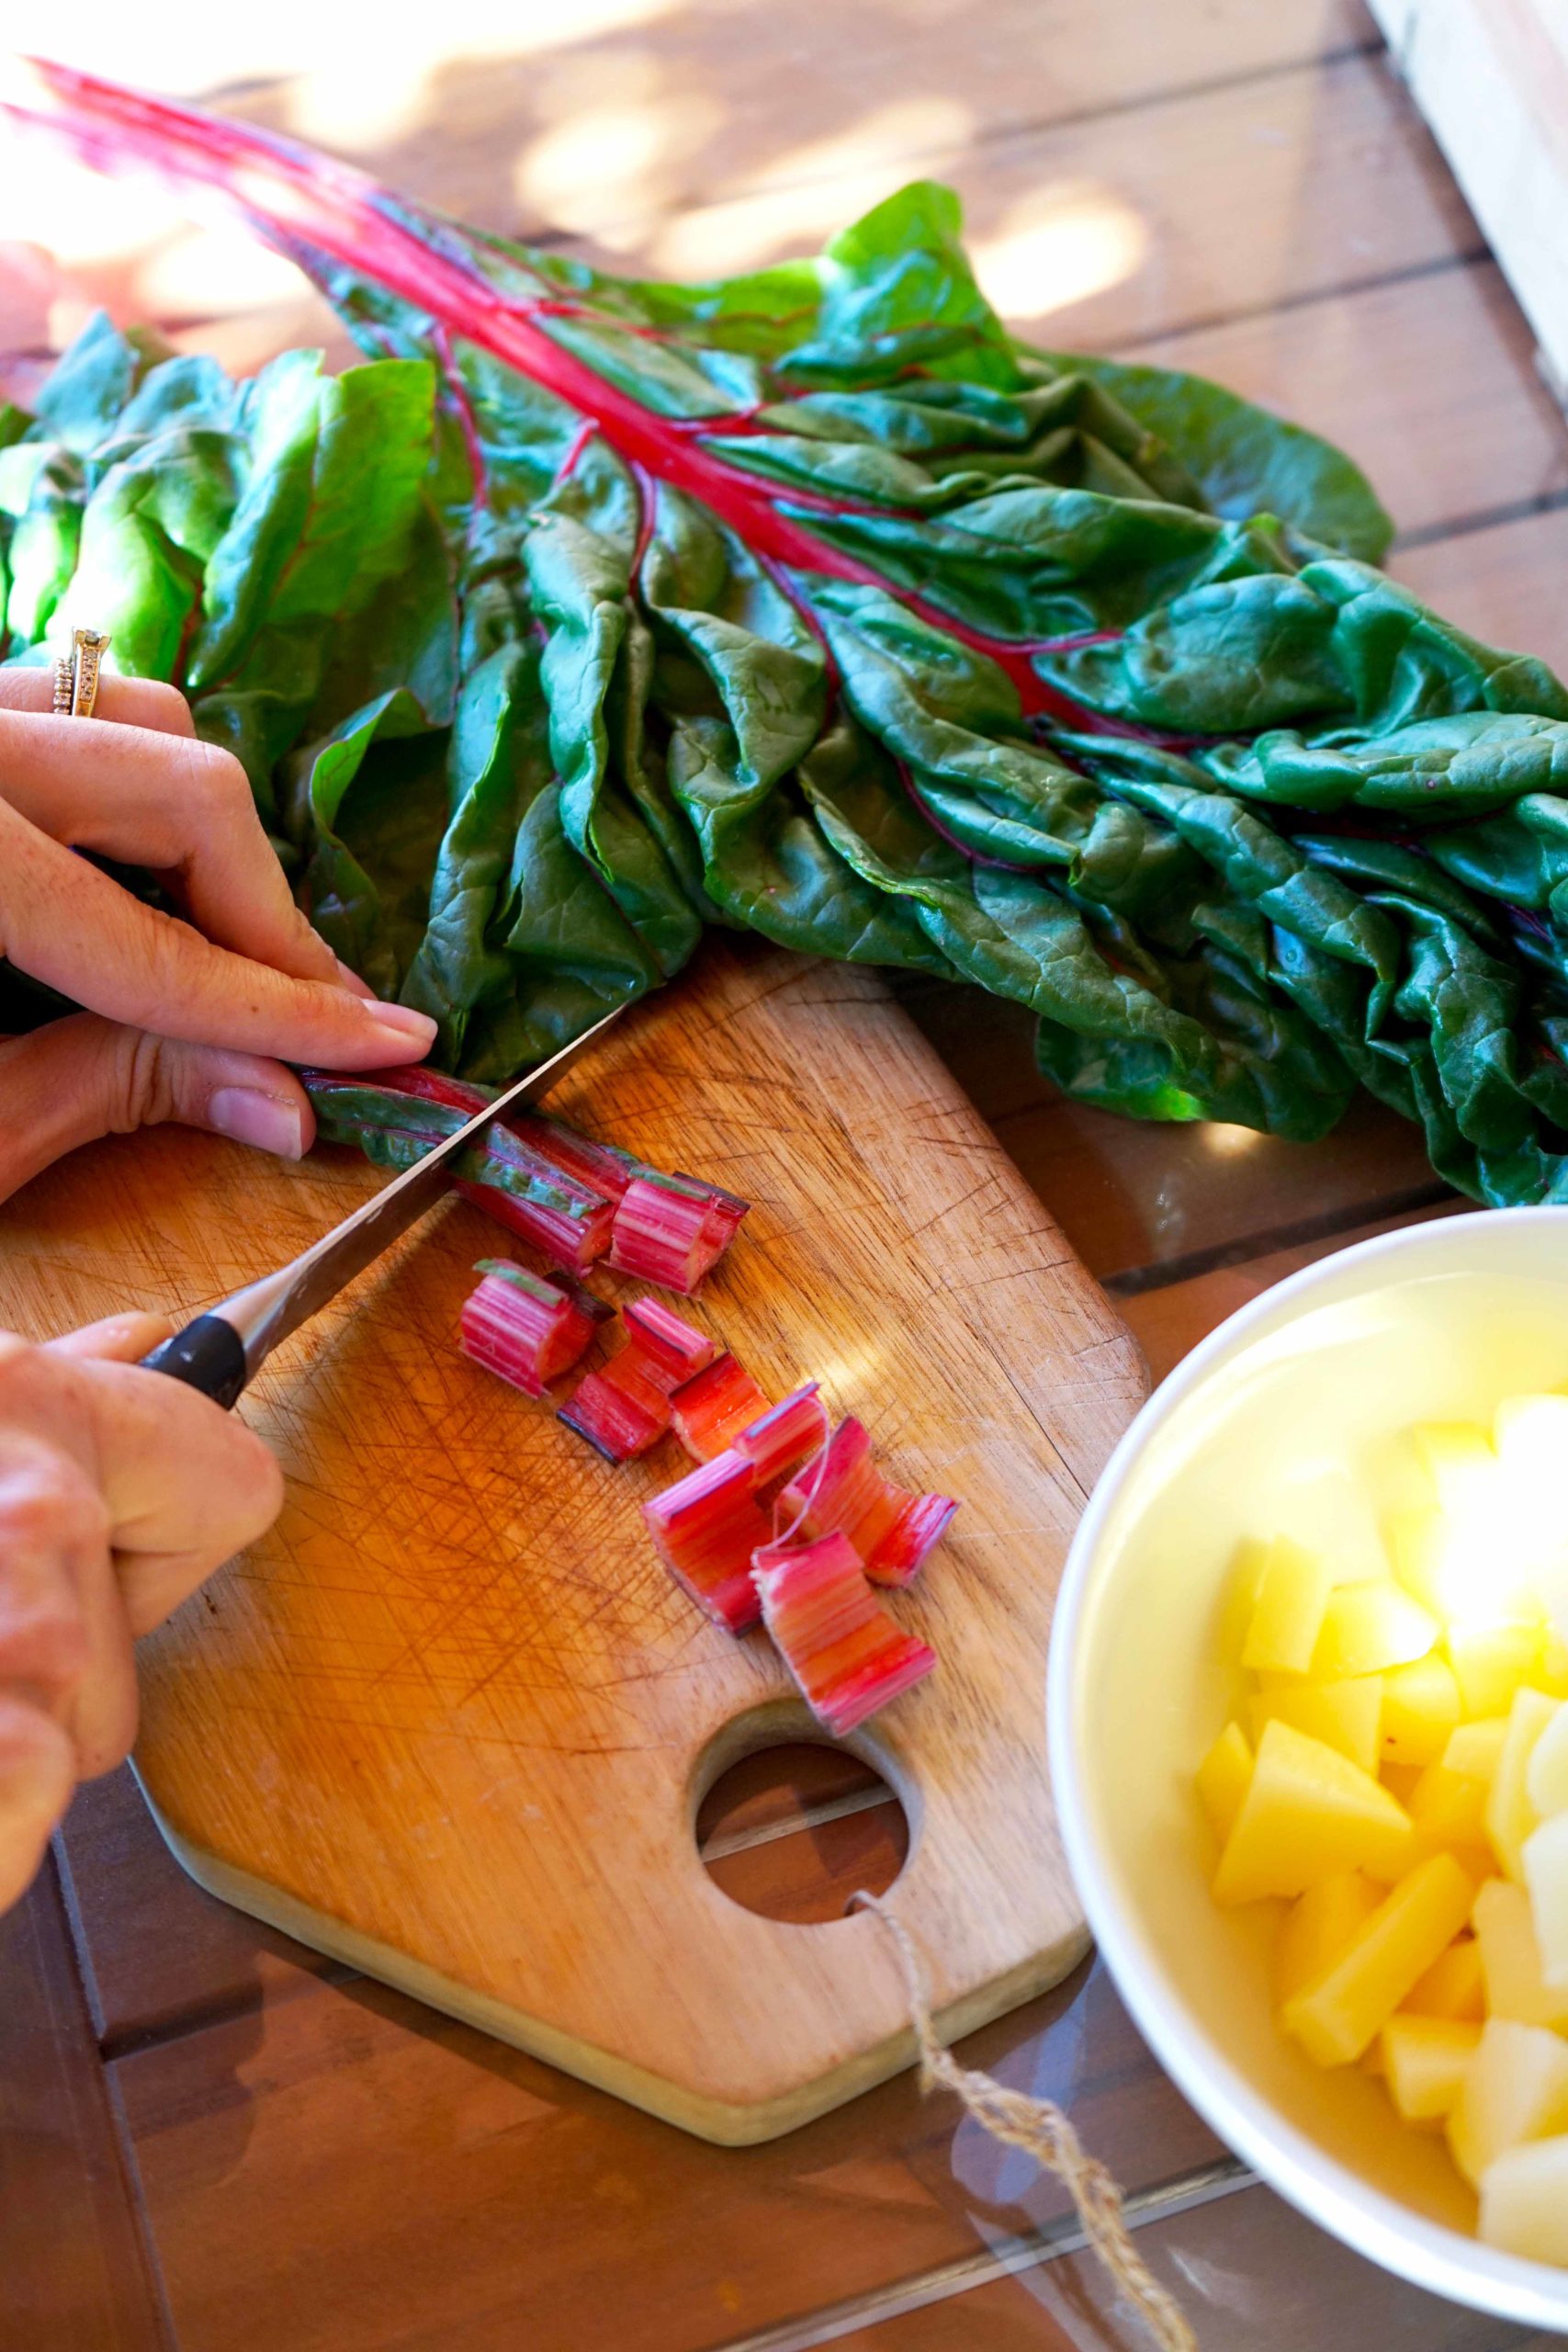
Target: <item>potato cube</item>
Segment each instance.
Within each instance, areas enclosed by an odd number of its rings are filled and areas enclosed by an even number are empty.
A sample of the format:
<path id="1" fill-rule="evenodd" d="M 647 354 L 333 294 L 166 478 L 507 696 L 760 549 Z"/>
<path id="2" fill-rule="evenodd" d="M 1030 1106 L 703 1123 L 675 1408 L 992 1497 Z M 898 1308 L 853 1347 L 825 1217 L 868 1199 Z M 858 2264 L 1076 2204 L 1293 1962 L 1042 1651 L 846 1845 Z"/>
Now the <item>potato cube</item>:
<path id="1" fill-rule="evenodd" d="M 1411 2122 L 1440 2121 L 1453 2108 L 1482 2036 L 1481 2023 L 1399 2014 L 1389 2020 L 1380 2038 L 1390 2093 L 1399 2115 Z"/>
<path id="2" fill-rule="evenodd" d="M 1386 1760 L 1426 1767 L 1438 1762 L 1462 1712 L 1458 1682 L 1450 1665 L 1439 1655 L 1433 1654 L 1389 1670 L 1382 1678 L 1382 1748 Z"/>
<path id="3" fill-rule="evenodd" d="M 1229 1905 L 1273 1895 L 1293 1896 L 1337 1871 L 1363 1869 L 1375 1878 L 1393 1878 L 1406 1866 L 1415 1843 L 1409 1815 L 1374 1779 L 1328 1746 L 1276 1719 L 1266 1725 L 1242 1807 L 1222 1855 L 1213 1887 L 1216 1901 Z"/>
<path id="4" fill-rule="evenodd" d="M 1369 1773 L 1377 1772 L 1384 1698 L 1382 1678 L 1374 1676 L 1322 1682 L 1269 1676 L 1250 1704 L 1254 1739 L 1260 1738 L 1268 1721 L 1279 1719 L 1334 1747 Z"/>
<path id="5" fill-rule="evenodd" d="M 1542 1653 L 1532 1678 L 1536 1684 L 1556 1698 L 1568 1699 L 1568 1645 L 1559 1632 L 1548 1626 Z"/>
<path id="6" fill-rule="evenodd" d="M 1457 1939 L 1410 1991 L 1401 2009 L 1409 2015 L 1479 2022 L 1485 2016 L 1485 1993 L 1479 1942 L 1472 1935 Z"/>
<path id="7" fill-rule="evenodd" d="M 1440 1617 L 1446 1609 L 1443 1570 L 1452 1526 L 1440 1510 L 1429 1505 L 1416 1509 L 1394 1510 L 1386 1515 L 1382 1529 L 1385 1552 L 1397 1582 L 1423 1606 Z"/>
<path id="8" fill-rule="evenodd" d="M 1415 1450 L 1431 1483 L 1436 1502 L 1443 1511 L 1457 1517 L 1484 1510 L 1495 1492 L 1499 1464 L 1488 1432 L 1477 1424 L 1431 1423 L 1416 1426 L 1410 1432 Z"/>
<path id="9" fill-rule="evenodd" d="M 1284 2003 L 1280 2023 L 1321 2066 L 1346 2064 L 1359 2058 L 1419 1980 L 1451 1942 L 1468 1916 L 1474 1889 L 1470 1876 L 1450 1855 L 1438 1854 L 1423 1862 L 1395 1885 L 1328 1971 Z"/>
<path id="10" fill-rule="evenodd" d="M 1216 1836 L 1223 1845 L 1233 1828 L 1253 1770 L 1254 1754 L 1240 1725 L 1234 1721 L 1227 1724 L 1201 1762 L 1197 1772 L 1198 1793 Z"/>
<path id="11" fill-rule="evenodd" d="M 1517 1690 L 1538 1671 L 1544 1646 L 1544 1629 L 1539 1624 L 1509 1623 L 1483 1625 L 1458 1623 L 1450 1625 L 1445 1645 L 1460 1687 L 1466 1715 L 1472 1719 L 1507 1714 Z"/>
<path id="12" fill-rule="evenodd" d="M 1506 1880 L 1492 1879 L 1483 1885 L 1477 1895 L 1472 1916 L 1484 1973 L 1488 2013 L 1494 2018 L 1560 2031 L 1568 2030 L 1568 1990 L 1547 1985 L 1529 1897 L 1524 1889 Z"/>
<path id="13" fill-rule="evenodd" d="M 1526 1776 L 1526 1791 L 1536 1814 L 1542 1819 L 1568 1811 L 1568 1705 L 1559 1704 L 1554 1717 L 1545 1724 L 1531 1753 Z"/>
<path id="14" fill-rule="evenodd" d="M 1528 1773 L 1535 1745 L 1557 1713 L 1558 1702 L 1528 1686 L 1517 1692 L 1506 1734 L 1486 1799 L 1486 1826 L 1499 1862 L 1509 1878 L 1522 1879 L 1522 1848 L 1540 1820 L 1529 1796 Z"/>
<path id="15" fill-rule="evenodd" d="M 1441 1629 L 1438 1620 L 1389 1577 L 1337 1587 L 1329 1593 L 1310 1668 L 1314 1679 L 1322 1680 L 1380 1673 L 1424 1657 L 1437 1645 Z"/>
<path id="16" fill-rule="evenodd" d="M 1480 2181 L 1481 2201 L 1478 2233 L 1485 2244 L 1524 2258 L 1561 2267 L 1568 2266 L 1568 2135 L 1530 2140 L 1505 2151 L 1484 2170 Z"/>
<path id="17" fill-rule="evenodd" d="M 1461 1725 L 1450 1736 L 1439 1759 L 1446 1769 L 1490 1783 L 1508 1732 L 1508 1718 L 1506 1713 Z"/>
<path id="18" fill-rule="evenodd" d="M 1277 2001 L 1282 2003 L 1327 1970 L 1342 1954 L 1360 1927 L 1383 1900 L 1385 1890 L 1357 1871 L 1338 1872 L 1309 1888 L 1294 1902 L 1281 1924 L 1275 1950 L 1274 1982 Z"/>
<path id="19" fill-rule="evenodd" d="M 1216 1622 L 1216 1647 L 1226 1663 L 1239 1664 L 1262 1582 L 1273 1551 L 1270 1544 L 1249 1536 L 1237 1544 Z"/>
<path id="20" fill-rule="evenodd" d="M 1487 1784 L 1438 1764 L 1426 1768 L 1405 1803 L 1417 1834 L 1417 1846 L 1423 1853 L 1461 1847 L 1477 1854 L 1479 1861 L 1478 1876 L 1490 1875 L 1485 1823 Z"/>
<path id="21" fill-rule="evenodd" d="M 1275 1540 L 1263 1571 L 1242 1655 L 1243 1666 L 1258 1670 L 1304 1673 L 1311 1666 L 1331 1587 L 1331 1573 L 1325 1563 L 1282 1535 Z"/>
<path id="22" fill-rule="evenodd" d="M 1453 2158 L 1466 2179 L 1477 2188 L 1489 2168 L 1507 2149 L 1568 2130 L 1568 2043 L 1542 2028 L 1492 2018 L 1486 2024 L 1449 2120 L 1448 2137 Z"/>
<path id="23" fill-rule="evenodd" d="M 1523 1867 L 1540 1961 L 1542 1983 L 1549 1993 L 1560 1993 L 1568 2000 L 1568 1812 L 1555 1815 L 1530 1835 L 1523 1849 Z"/>

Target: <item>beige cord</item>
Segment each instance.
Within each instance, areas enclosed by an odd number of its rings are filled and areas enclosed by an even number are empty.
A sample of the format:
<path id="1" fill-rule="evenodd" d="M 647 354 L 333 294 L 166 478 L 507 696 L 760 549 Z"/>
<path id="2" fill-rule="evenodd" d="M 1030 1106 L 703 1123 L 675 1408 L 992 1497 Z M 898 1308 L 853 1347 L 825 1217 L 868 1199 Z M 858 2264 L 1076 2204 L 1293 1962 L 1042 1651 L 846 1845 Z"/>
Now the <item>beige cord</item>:
<path id="1" fill-rule="evenodd" d="M 1120 2190 L 1107 2169 L 1085 2151 L 1068 2117 L 1054 2103 L 1016 2093 L 984 2074 L 960 2066 L 936 2035 L 923 1963 L 911 1936 L 880 1897 L 862 1891 L 850 1904 L 874 1913 L 892 1937 L 901 1963 L 920 2056 L 922 2089 L 939 2083 L 954 2094 L 983 2130 L 1000 2142 L 1022 2149 L 1063 2182 L 1070 2193 L 1090 2247 L 1137 2310 L 1161 2352 L 1198 2352 L 1197 2337 L 1178 2303 L 1152 2275 L 1134 2245 L 1124 2218 Z"/>

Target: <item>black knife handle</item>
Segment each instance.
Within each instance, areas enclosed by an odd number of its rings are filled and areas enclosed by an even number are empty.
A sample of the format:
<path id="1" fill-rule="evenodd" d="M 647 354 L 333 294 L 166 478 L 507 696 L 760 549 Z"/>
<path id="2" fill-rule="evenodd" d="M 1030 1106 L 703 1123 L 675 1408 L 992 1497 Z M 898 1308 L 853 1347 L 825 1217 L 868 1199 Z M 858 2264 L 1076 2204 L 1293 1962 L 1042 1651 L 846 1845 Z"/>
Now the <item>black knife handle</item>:
<path id="1" fill-rule="evenodd" d="M 233 1406 L 246 1385 L 247 1369 L 244 1347 L 234 1329 L 219 1316 L 202 1315 L 142 1360 L 144 1366 L 192 1385 L 226 1409 Z"/>

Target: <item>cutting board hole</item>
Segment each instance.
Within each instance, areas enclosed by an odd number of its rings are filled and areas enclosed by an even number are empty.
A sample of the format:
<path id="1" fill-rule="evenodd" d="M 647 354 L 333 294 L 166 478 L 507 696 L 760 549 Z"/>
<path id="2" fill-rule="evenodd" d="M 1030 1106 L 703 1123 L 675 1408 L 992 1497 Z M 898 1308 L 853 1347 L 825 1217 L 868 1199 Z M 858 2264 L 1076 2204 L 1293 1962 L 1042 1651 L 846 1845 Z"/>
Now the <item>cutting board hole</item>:
<path id="1" fill-rule="evenodd" d="M 860 1890 L 881 1894 L 897 1882 L 908 1854 L 909 1823 L 897 1793 L 874 1765 L 842 1747 L 799 1740 L 758 1748 L 724 1770 L 703 1797 L 694 1826 L 699 1854 L 711 1879 L 729 1899 L 756 1914 L 797 1925 L 842 1919 L 851 1895 Z"/>

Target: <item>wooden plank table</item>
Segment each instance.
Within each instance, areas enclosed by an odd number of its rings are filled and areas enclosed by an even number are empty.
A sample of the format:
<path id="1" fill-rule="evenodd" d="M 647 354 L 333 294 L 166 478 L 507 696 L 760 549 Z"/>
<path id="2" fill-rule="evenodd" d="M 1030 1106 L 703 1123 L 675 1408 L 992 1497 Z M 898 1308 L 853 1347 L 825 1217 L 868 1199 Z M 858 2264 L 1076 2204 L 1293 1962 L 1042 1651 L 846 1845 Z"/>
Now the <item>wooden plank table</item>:
<path id="1" fill-rule="evenodd" d="M 1568 544 L 1568 429 L 1539 382 L 1529 334 L 1355 0 L 998 0 L 979 16 L 950 0 L 869 0 L 851 17 L 824 0 L 583 0 L 578 8 L 479 8 L 366 81 L 330 44 L 296 72 L 288 27 L 221 20 L 199 37 L 97 62 L 322 140 L 457 211 L 628 264 L 697 270 L 769 257 L 815 236 L 904 176 L 938 171 L 962 187 L 990 280 L 1026 330 L 1202 368 L 1342 438 L 1369 466 L 1403 526 L 1392 568 L 1475 631 L 1568 663 L 1568 617 L 1550 590 Z M 877 2352 L 1037 2352 L 1136 2341 L 1080 2245 L 1062 2191 L 902 2078 L 782 2142 L 736 2153 L 706 2146 L 292 1945 L 200 1894 L 169 1860 L 124 1773 L 82 1792 L 34 1895 L 0 1930 L 0 2352 L 777 2352 L 830 2343 Z M 1139 1126 L 1061 1102 L 1032 1071 L 1027 1019 L 962 991 L 919 984 L 903 998 L 1134 1327 L 1157 1375 L 1235 1306 L 1295 1266 L 1370 1229 L 1455 1206 L 1399 1121 L 1361 1104 L 1325 1145 L 1297 1148 L 1232 1129 Z M 1151 2260 L 1195 2312 L 1204 2352 L 1304 2352 L 1375 2343 L 1389 2352 L 1503 2352 L 1539 2340 L 1439 2305 L 1339 2250 L 1246 2176 L 1159 2075 L 1096 1963 L 971 2040 L 964 2059 L 1070 2105 L 1087 2141 L 1120 2174 Z M 308 294 L 151 207 L 94 244 L 47 175 L 17 189 L 6 223 L 65 252 L 68 286 L 22 255 L 0 277 L 0 341 L 41 347 L 87 299 L 164 320 L 181 342 L 248 365 L 289 338 L 342 340 Z M 897 1868 L 901 1817 L 857 1766 L 802 1751 L 789 1771 L 742 1781 L 701 1823 L 715 1872 L 737 1897 L 798 1917 L 828 1917 L 854 1885 Z"/>

